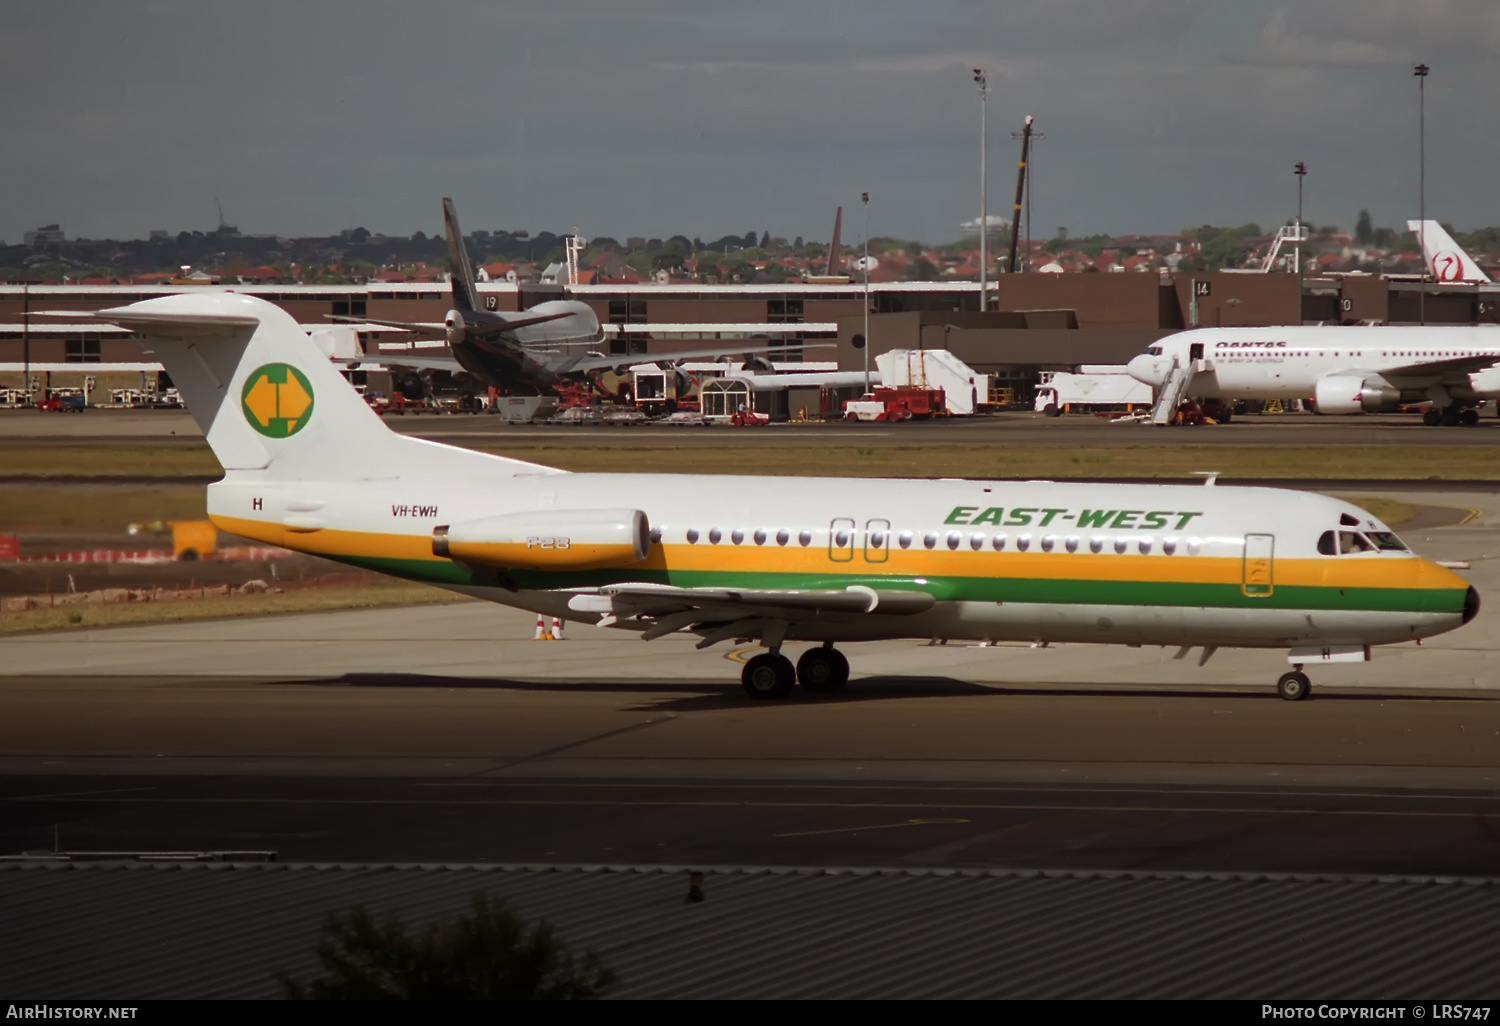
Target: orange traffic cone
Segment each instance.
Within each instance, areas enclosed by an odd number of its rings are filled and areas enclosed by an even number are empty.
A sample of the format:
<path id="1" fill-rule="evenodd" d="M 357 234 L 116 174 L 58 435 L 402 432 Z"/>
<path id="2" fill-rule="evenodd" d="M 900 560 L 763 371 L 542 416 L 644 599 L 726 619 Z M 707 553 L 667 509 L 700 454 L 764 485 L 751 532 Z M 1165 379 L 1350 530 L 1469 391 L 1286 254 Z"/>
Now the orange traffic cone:
<path id="1" fill-rule="evenodd" d="M 563 632 L 564 622 L 556 617 L 552 617 L 552 628 L 551 633 L 554 640 L 565 640 Z"/>
<path id="2" fill-rule="evenodd" d="M 539 613 L 537 619 L 534 640 L 555 640 L 552 632 L 547 628 L 544 617 Z"/>

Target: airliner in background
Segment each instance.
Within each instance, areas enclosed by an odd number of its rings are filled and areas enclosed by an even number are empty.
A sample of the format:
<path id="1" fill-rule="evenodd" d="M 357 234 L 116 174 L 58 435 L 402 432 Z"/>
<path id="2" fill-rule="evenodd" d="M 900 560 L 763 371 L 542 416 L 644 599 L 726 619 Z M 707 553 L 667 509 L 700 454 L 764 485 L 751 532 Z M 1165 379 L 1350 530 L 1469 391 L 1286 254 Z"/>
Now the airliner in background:
<path id="1" fill-rule="evenodd" d="M 1182 399 L 1312 399 L 1321 414 L 1356 414 L 1397 408 L 1403 404 L 1432 403 L 1422 417 L 1428 425 L 1476 425 L 1480 400 L 1500 398 L 1500 330 L 1494 327 L 1288 326 L 1194 329 L 1165 337 L 1126 364 L 1130 375 L 1157 391 L 1157 409 L 1175 410 Z"/>
<path id="2" fill-rule="evenodd" d="M 1429 275 L 1436 281 L 1447 283 L 1462 283 L 1479 284 L 1490 283 L 1491 279 L 1462 247 L 1454 240 L 1440 223 L 1434 220 L 1411 220 L 1407 222 L 1409 231 L 1418 236 Z"/>
<path id="3" fill-rule="evenodd" d="M 520 608 L 652 638 L 687 632 L 702 646 L 756 640 L 767 650 L 745 661 L 740 683 L 756 699 L 838 691 L 850 674 L 838 643 L 896 639 L 1103 643 L 1201 648 L 1200 666 L 1220 647 L 1283 648 L 1292 667 L 1275 685 L 1287 700 L 1308 694 L 1307 663 L 1366 661 L 1371 646 L 1414 641 L 1456 629 L 1477 615 L 1479 595 L 1459 576 L 1413 553 L 1379 520 L 1357 506 L 1316 494 L 1282 489 L 1034 481 L 827 479 L 568 472 L 397 434 L 388 430 L 288 313 L 251 295 L 193 292 L 87 314 L 137 333 L 168 370 L 226 474 L 206 491 L 209 516 L 221 530 Z M 795 666 L 784 651 L 805 644 Z"/>
<path id="4" fill-rule="evenodd" d="M 686 360 L 735 358 L 756 370 L 771 371 L 773 365 L 761 355 L 782 345 L 768 340 L 747 340 L 743 345 L 679 351 L 666 355 L 600 353 L 605 335 L 592 308 L 578 300 L 547 300 L 519 313 L 484 309 L 475 286 L 476 278 L 451 198 L 442 199 L 442 208 L 448 251 L 451 307 L 442 323 L 409 322 L 368 317 L 331 315 L 329 319 L 340 323 L 389 327 L 418 336 L 445 339 L 452 356 L 427 353 L 373 354 L 365 358 L 343 361 L 352 369 L 374 363 L 450 373 L 465 373 L 482 386 L 494 387 L 507 394 L 554 394 L 568 389 L 587 388 L 590 380 L 603 371 L 622 373 L 635 366 L 657 363 L 674 377 L 675 394 L 686 394 L 692 382 L 677 365 Z M 832 343 L 800 343 L 804 347 L 824 346 Z"/>

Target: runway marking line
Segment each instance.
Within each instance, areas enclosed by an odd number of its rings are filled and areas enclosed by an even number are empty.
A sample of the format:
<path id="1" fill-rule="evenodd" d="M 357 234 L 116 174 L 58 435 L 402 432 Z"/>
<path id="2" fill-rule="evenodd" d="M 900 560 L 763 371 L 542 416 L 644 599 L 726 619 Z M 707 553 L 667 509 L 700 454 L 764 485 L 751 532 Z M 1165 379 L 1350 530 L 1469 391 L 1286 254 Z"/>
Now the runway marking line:
<path id="1" fill-rule="evenodd" d="M 1293 792 L 1256 789 L 1239 790 L 1218 788 L 1184 789 L 1137 787 L 1096 787 L 1086 788 L 1039 785 L 972 785 L 944 783 L 940 788 L 945 791 L 1053 794 L 1076 794 L 1267 797 L 1282 796 L 1296 798 L 1360 798 L 1419 801 L 1449 800 L 1483 802 L 1500 802 L 1500 794 L 1469 794 L 1449 792 L 1318 791 L 1306 790 Z M 497 778 L 490 780 L 415 781 L 415 787 L 447 787 L 576 788 L 584 786 L 594 789 L 627 788 L 643 790 L 705 789 L 709 790 L 844 791 L 879 791 L 932 790 L 931 785 L 892 783 L 807 783 L 803 784 L 715 782 L 711 783 L 638 781 L 631 782 L 593 781 L 582 784 L 568 780 L 528 780 L 524 778 Z"/>
<path id="2" fill-rule="evenodd" d="M 1046 811 L 1050 812 L 1191 813 L 1412 818 L 1500 818 L 1500 811 L 1465 810 L 1461 811 L 1423 811 L 1185 806 L 994 803 L 835 803 L 739 801 L 640 801 L 509 799 L 451 799 L 225 798 L 221 797 L 179 798 L 153 797 L 131 798 L 66 797 L 51 800 L 74 803 L 131 804 L 296 805 L 501 807 L 514 806 L 637 808 L 894 809 L 947 809 L 959 811 Z M 0 802 L 40 800 L 33 798 L 0 798 Z"/>
<path id="3" fill-rule="evenodd" d="M 93 796 L 157 790 L 154 786 L 138 787 L 48 794 L 11 796 L 3 799 L 13 801 L 31 801 L 69 799 Z"/>
<path id="4" fill-rule="evenodd" d="M 859 827 L 838 828 L 775 834 L 774 838 L 785 838 L 811 836 L 840 833 L 850 833 L 922 825 L 946 825 L 971 823 L 969 819 L 953 818 L 941 818 L 937 819 L 912 819 L 902 822 Z"/>

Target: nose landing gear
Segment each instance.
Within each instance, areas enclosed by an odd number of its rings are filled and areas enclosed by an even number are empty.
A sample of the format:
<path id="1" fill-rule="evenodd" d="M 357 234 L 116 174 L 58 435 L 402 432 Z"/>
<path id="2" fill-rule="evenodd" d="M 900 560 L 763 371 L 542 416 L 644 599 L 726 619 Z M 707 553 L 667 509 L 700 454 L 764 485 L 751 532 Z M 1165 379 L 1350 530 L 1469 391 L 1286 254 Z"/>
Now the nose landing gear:
<path id="1" fill-rule="evenodd" d="M 1284 674 L 1278 679 L 1276 687 L 1279 695 L 1284 699 L 1290 701 L 1297 701 L 1304 700 L 1309 694 L 1311 687 L 1311 682 L 1309 677 L 1301 671 L 1301 665 L 1297 664 L 1293 671 Z"/>

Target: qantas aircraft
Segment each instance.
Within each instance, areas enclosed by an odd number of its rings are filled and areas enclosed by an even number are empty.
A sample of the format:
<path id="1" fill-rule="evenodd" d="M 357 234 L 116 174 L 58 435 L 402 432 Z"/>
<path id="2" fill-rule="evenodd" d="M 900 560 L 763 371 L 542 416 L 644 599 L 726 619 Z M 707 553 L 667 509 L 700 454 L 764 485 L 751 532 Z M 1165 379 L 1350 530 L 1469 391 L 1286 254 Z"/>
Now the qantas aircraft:
<path id="1" fill-rule="evenodd" d="M 737 639 L 758 641 L 768 650 L 746 661 L 741 684 L 754 699 L 784 698 L 797 683 L 813 694 L 838 691 L 850 674 L 837 643 L 899 638 L 1081 642 L 1202 647 L 1201 664 L 1220 647 L 1285 648 L 1293 668 L 1276 683 L 1283 698 L 1302 699 L 1311 685 L 1303 664 L 1368 660 L 1370 646 L 1412 641 L 1455 629 L 1477 615 L 1479 595 L 1458 576 L 1414 554 L 1379 520 L 1353 505 L 1307 492 L 1261 488 L 1077 484 L 1042 481 L 829 479 L 574 473 L 399 435 L 387 429 L 287 312 L 249 295 L 198 292 L 154 299 L 90 315 L 138 333 L 170 373 L 226 474 L 207 489 L 209 517 L 228 532 L 529 610 L 655 638 L 678 632 L 695 634 L 701 647 Z M 794 666 L 784 651 L 796 642 L 807 645 Z"/>
<path id="2" fill-rule="evenodd" d="M 1423 421 L 1430 425 L 1477 424 L 1479 401 L 1500 396 L 1500 331 L 1493 327 L 1293 326 L 1195 329 L 1165 337 L 1126 364 L 1130 375 L 1156 389 L 1159 409 L 1188 397 L 1222 400 L 1288 398 L 1313 399 L 1318 413 L 1357 414 L 1430 401 Z"/>

